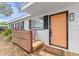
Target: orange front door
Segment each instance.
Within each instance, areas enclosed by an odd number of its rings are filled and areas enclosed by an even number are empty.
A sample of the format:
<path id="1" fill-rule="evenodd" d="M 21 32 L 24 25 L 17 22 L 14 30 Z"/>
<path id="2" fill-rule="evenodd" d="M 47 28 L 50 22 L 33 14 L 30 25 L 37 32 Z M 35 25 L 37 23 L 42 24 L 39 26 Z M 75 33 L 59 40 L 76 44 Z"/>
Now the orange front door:
<path id="1" fill-rule="evenodd" d="M 56 46 L 64 48 L 67 48 L 67 14 L 69 13 L 65 12 L 61 12 L 63 13 L 60 13 L 53 15 L 50 16 L 51 30 L 51 35 L 50 44 Z"/>

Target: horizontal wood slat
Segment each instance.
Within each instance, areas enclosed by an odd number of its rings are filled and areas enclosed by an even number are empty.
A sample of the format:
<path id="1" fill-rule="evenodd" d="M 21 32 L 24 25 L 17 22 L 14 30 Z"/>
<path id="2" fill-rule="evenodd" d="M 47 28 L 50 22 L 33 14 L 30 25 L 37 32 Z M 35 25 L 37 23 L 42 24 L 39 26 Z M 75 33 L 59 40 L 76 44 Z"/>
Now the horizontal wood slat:
<path id="1" fill-rule="evenodd" d="M 19 30 L 13 30 L 12 33 L 12 42 L 18 45 L 25 50 L 30 53 L 32 52 L 32 31 Z"/>

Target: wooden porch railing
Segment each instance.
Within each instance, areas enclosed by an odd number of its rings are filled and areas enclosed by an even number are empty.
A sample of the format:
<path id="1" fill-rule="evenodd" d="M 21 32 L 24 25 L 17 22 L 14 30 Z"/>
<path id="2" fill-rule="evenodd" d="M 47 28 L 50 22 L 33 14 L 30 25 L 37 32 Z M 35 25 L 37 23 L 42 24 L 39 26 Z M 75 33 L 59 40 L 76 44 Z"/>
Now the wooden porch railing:
<path id="1" fill-rule="evenodd" d="M 16 44 L 25 50 L 30 53 L 32 52 L 32 31 L 19 30 L 13 30 L 12 33 L 12 42 Z"/>

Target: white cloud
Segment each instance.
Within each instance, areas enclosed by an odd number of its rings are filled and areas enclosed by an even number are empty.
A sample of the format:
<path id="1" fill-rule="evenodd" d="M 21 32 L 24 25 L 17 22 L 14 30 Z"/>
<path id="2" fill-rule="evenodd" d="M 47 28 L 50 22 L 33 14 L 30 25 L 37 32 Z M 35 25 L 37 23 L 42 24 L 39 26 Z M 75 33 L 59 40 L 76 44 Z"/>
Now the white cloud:
<path id="1" fill-rule="evenodd" d="M 0 22 L 8 22 L 6 20 L 2 19 L 0 19 Z"/>

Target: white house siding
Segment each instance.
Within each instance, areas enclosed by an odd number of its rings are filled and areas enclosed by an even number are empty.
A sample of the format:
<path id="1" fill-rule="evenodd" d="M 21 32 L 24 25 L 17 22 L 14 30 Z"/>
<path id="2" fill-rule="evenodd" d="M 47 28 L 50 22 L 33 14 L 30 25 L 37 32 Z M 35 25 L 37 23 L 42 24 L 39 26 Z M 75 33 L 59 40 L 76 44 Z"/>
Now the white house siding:
<path id="1" fill-rule="evenodd" d="M 29 20 L 24 20 L 24 28 L 25 30 L 29 30 Z"/>
<path id="2" fill-rule="evenodd" d="M 67 11 L 68 10 L 70 15 L 70 13 L 74 13 L 74 21 L 71 22 L 69 18 L 68 20 L 69 22 L 68 23 L 68 38 L 69 36 L 68 41 L 68 50 L 70 51 L 79 53 L 79 45 L 78 47 L 79 43 L 79 30 L 78 32 L 79 28 L 79 7 L 78 9 L 79 4 L 76 4 L 68 7 L 64 7 L 66 8 L 61 9 L 48 13 L 49 14 L 53 14 L 58 12 Z"/>
<path id="3" fill-rule="evenodd" d="M 29 19 L 33 19 L 41 16 L 54 14 L 57 13 L 65 11 L 68 11 L 69 13 L 69 14 L 73 12 L 74 12 L 74 19 L 75 17 L 74 21 L 71 22 L 69 18 L 68 21 L 69 21 L 68 24 L 68 50 L 73 52 L 77 52 L 78 54 L 79 50 L 79 30 L 78 32 L 79 28 L 79 4 L 75 4 L 75 5 L 70 6 L 62 8 L 62 9 L 57 10 L 48 12 L 48 13 L 35 16 L 36 17 L 27 18 Z M 38 39 L 44 41 L 45 44 L 50 46 L 49 43 L 49 29 L 44 29 L 46 30 L 37 30 L 37 35 Z M 24 27 L 25 30 L 28 30 L 29 28 L 29 20 L 28 22 L 26 18 L 24 21 L 25 26 Z M 57 48 L 59 48 L 58 46 Z M 60 49 L 62 49 L 61 47 Z"/>
<path id="4" fill-rule="evenodd" d="M 65 7 L 61 9 L 53 11 L 47 12 L 49 13 L 39 15 L 35 17 L 32 17 L 34 18 L 42 16 L 47 15 L 53 14 L 65 11 L 69 11 L 69 14 L 73 12 L 74 12 L 74 19 L 75 17 L 74 21 L 71 22 L 69 18 L 68 20 L 69 22 L 68 23 L 68 28 L 69 26 L 68 31 L 69 29 L 68 34 L 68 38 L 69 36 L 68 41 L 68 50 L 72 51 L 73 52 L 77 52 L 78 54 L 79 50 L 79 45 L 78 47 L 79 43 L 79 36 L 78 38 L 79 34 L 79 30 L 78 32 L 79 28 L 79 4 L 77 4 L 67 7 Z M 45 44 L 49 45 L 49 29 L 45 30 L 47 29 L 43 30 L 38 30 L 38 34 L 36 35 L 38 35 L 38 39 L 42 40 L 42 42 L 43 40 Z M 31 19 L 32 19 L 33 18 L 31 18 Z"/>

